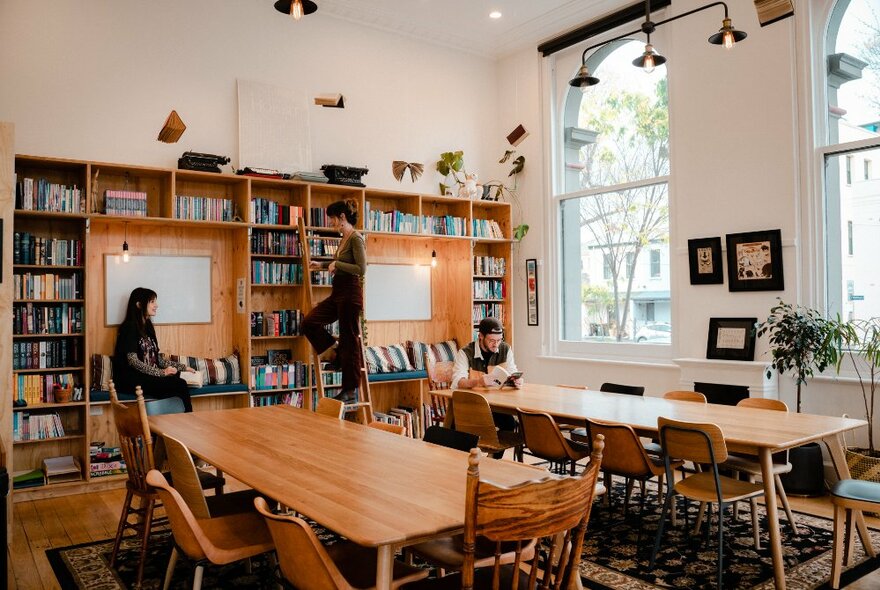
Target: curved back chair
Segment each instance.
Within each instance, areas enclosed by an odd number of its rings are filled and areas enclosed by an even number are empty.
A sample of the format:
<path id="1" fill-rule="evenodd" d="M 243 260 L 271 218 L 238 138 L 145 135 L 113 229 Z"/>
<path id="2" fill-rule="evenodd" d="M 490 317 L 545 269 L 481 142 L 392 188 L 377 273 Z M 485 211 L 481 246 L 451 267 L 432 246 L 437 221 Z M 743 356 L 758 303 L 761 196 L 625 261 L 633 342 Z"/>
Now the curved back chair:
<path id="1" fill-rule="evenodd" d="M 375 588 L 377 549 L 359 546 L 349 541 L 341 541 L 329 547 L 324 546 L 306 521 L 292 515 L 273 513 L 264 499 L 259 497 L 254 500 L 257 511 L 266 522 L 274 543 L 278 559 L 278 566 L 285 581 L 297 590 L 353 590 L 357 588 Z M 397 588 L 403 584 L 425 578 L 430 571 L 394 561 L 392 588 Z"/>
<path id="2" fill-rule="evenodd" d="M 147 482 L 154 487 L 161 498 L 170 522 L 175 545 L 170 557 L 164 584 L 165 589 L 169 588 L 173 571 L 180 553 L 195 563 L 193 590 L 200 590 L 205 566 L 209 564 L 224 565 L 272 551 L 274 547 L 268 530 L 261 516 L 253 511 L 201 520 L 194 515 L 178 491 L 174 489 L 160 472 L 154 469 L 148 472 Z"/>
<path id="3" fill-rule="evenodd" d="M 339 419 L 343 419 L 344 413 L 344 403 L 340 400 L 328 397 L 321 397 L 318 401 L 315 411 L 318 414 Z"/>
<path id="4" fill-rule="evenodd" d="M 497 431 L 495 425 L 490 406 L 485 397 L 475 392 L 456 390 L 453 394 L 453 410 L 455 417 L 455 429 L 479 436 L 479 448 L 485 452 L 496 455 L 510 448 L 516 448 L 522 446 L 523 442 L 519 433 L 508 431 Z"/>
<path id="5" fill-rule="evenodd" d="M 639 396 L 644 396 L 645 386 L 633 386 L 606 382 L 601 385 L 599 391 L 611 393 Z"/>
<path id="6" fill-rule="evenodd" d="M 701 403 L 707 403 L 707 399 L 705 395 L 699 392 L 693 391 L 684 390 L 680 391 L 669 391 L 663 394 L 663 398 L 669 400 L 683 401 Z"/>
<path id="7" fill-rule="evenodd" d="M 517 409 L 520 425 L 524 440 L 524 444 L 534 456 L 548 461 L 559 466 L 563 472 L 566 463 L 570 463 L 570 473 L 574 475 L 576 462 L 590 455 L 590 450 L 588 445 L 565 438 L 554 420 L 549 414 L 541 412 L 533 412 Z"/>
<path id="8" fill-rule="evenodd" d="M 373 421 L 368 424 L 368 427 L 375 429 L 380 430 L 394 434 L 404 436 L 406 435 L 406 427 L 402 425 L 398 424 L 394 424 L 378 421 Z"/>
<path id="9" fill-rule="evenodd" d="M 423 440 L 426 442 L 443 446 L 465 452 L 469 452 L 473 448 L 478 448 L 479 437 L 470 433 L 462 432 L 436 425 L 432 425 L 427 428 Z"/>

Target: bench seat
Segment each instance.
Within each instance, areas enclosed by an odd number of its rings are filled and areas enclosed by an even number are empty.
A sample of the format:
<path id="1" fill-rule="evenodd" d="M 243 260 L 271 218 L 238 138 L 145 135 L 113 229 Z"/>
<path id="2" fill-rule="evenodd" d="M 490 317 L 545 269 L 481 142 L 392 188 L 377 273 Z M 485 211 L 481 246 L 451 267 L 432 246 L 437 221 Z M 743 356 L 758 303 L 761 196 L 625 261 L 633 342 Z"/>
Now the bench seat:
<path id="1" fill-rule="evenodd" d="M 407 371 L 388 373 L 371 373 L 368 377 L 369 382 L 380 382 L 397 381 L 427 379 L 427 372 L 424 370 L 418 370 L 416 371 Z"/>
<path id="2" fill-rule="evenodd" d="M 235 393 L 247 393 L 248 389 L 246 384 L 207 385 L 199 388 L 190 388 L 189 390 L 191 397 L 205 396 Z M 90 390 L 90 399 L 91 403 L 109 402 L 110 398 L 109 391 L 101 390 Z M 120 401 L 136 401 L 134 394 L 119 394 Z M 148 400 L 153 398 L 144 398 Z"/>

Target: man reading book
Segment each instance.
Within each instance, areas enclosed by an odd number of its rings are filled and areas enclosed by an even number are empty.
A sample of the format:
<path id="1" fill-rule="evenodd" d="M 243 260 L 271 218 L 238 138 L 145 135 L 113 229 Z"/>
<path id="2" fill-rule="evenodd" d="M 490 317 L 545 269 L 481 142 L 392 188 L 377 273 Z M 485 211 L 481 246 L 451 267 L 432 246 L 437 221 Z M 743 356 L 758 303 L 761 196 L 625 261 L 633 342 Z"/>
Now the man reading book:
<path id="1" fill-rule="evenodd" d="M 481 320 L 478 329 L 478 338 L 459 350 L 455 359 L 452 380 L 452 388 L 466 389 L 496 385 L 489 376 L 495 366 L 502 366 L 511 375 L 518 372 L 511 347 L 503 341 L 503 327 L 500 321 L 490 316 Z M 496 426 L 504 430 L 512 430 L 516 424 L 515 418 L 511 415 L 492 412 Z M 513 380 L 514 387 L 519 388 L 523 383 L 522 376 Z"/>

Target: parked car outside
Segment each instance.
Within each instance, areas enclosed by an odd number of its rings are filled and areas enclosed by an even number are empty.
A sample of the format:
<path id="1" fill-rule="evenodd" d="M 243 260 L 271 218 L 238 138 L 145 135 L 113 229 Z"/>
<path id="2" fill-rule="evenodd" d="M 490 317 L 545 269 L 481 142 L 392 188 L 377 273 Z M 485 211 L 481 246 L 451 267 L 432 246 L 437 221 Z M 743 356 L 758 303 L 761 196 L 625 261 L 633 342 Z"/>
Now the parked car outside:
<path id="1" fill-rule="evenodd" d="M 635 336 L 636 342 L 671 342 L 671 324 L 664 322 L 653 322 L 645 325 L 638 329 Z"/>

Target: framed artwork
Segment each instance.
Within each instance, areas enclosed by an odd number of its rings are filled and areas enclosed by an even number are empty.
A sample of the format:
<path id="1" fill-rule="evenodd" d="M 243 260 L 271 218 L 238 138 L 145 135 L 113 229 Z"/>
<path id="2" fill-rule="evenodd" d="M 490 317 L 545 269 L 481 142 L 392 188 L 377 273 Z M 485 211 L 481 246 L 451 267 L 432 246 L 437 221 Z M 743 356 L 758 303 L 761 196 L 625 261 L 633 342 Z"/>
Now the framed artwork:
<path id="1" fill-rule="evenodd" d="M 716 237 L 708 238 L 688 239 L 688 249 L 690 273 L 690 281 L 691 285 L 714 284 L 723 284 L 723 276 L 721 246 L 721 237 Z"/>
<path id="2" fill-rule="evenodd" d="M 536 259 L 526 259 L 527 295 L 527 320 L 529 326 L 539 326 L 538 311 L 538 292 L 537 263 Z"/>
<path id="3" fill-rule="evenodd" d="M 726 234 L 729 291 L 763 291 L 784 290 L 784 285 L 781 234 L 781 229 L 731 234 Z"/>
<path id="4" fill-rule="evenodd" d="M 710 318 L 706 359 L 716 359 L 746 361 L 754 361 L 755 339 L 755 326 L 758 318 Z"/>

